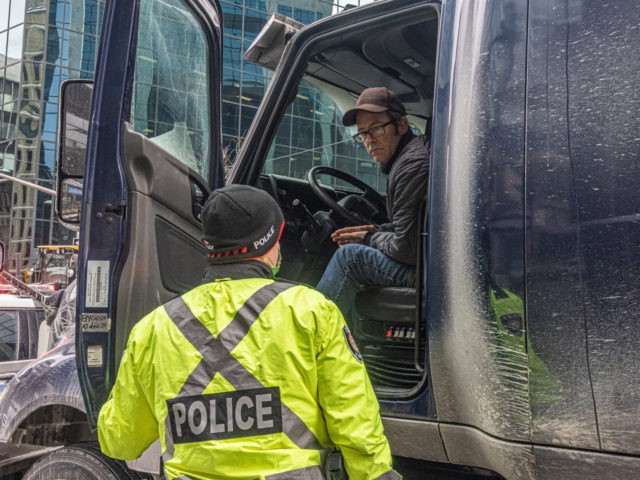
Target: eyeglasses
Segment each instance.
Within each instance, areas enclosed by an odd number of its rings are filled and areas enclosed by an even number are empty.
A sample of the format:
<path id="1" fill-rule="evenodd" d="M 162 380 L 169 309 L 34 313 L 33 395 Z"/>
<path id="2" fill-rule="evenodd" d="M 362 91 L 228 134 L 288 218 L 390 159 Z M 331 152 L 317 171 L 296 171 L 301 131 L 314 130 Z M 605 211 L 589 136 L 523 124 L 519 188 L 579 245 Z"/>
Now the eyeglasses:
<path id="1" fill-rule="evenodd" d="M 359 132 L 352 137 L 356 143 L 362 143 L 366 140 L 367 136 L 371 136 L 371 138 L 377 138 L 383 135 L 385 131 L 385 127 L 394 122 L 395 121 L 391 120 L 381 125 L 375 126 L 365 131 Z"/>

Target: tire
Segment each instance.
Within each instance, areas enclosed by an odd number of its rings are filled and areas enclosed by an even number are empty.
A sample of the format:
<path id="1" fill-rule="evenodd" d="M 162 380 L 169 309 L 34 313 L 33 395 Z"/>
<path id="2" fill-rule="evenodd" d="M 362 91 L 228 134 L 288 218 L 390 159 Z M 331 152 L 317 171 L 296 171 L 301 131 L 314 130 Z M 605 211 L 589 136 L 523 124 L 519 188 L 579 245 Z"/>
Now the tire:
<path id="1" fill-rule="evenodd" d="M 102 454 L 98 446 L 92 443 L 83 443 L 64 447 L 50 453 L 33 464 L 21 480 L 138 480 L 151 478 L 129 470 L 124 462 L 110 458 Z"/>

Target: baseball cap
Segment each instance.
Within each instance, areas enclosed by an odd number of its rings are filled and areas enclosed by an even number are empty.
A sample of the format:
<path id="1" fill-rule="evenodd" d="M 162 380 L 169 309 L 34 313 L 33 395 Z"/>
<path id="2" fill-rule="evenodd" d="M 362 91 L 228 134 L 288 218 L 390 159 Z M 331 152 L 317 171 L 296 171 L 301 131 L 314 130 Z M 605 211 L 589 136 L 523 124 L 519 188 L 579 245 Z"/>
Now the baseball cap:
<path id="1" fill-rule="evenodd" d="M 356 124 L 356 115 L 358 111 L 365 111 L 374 113 L 378 113 L 388 111 L 392 111 L 404 116 L 406 113 L 405 107 L 400 101 L 395 93 L 385 87 L 372 87 L 362 91 L 356 102 L 355 106 L 344 114 L 342 120 L 344 126 L 351 126 Z"/>
<path id="2" fill-rule="evenodd" d="M 268 252 L 279 240 L 285 224 L 282 212 L 276 201 L 268 194 L 262 190 L 246 185 L 231 185 L 213 191 L 203 206 L 201 215 L 203 235 L 202 240 L 207 245 L 209 263 L 228 263 L 262 256 Z"/>

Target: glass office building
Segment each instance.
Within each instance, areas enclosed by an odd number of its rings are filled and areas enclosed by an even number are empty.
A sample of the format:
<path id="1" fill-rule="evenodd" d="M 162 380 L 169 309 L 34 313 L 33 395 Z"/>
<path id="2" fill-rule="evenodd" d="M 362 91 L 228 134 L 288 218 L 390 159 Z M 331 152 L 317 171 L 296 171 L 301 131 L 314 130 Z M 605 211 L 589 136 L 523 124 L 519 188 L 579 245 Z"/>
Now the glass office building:
<path id="1" fill-rule="evenodd" d="M 334 4 L 315 0 L 282 0 L 278 1 L 260 0 L 226 0 L 222 2 L 224 29 L 223 114 L 223 143 L 231 153 L 248 129 L 263 95 L 271 73 L 265 69 L 249 62 L 245 62 L 242 56 L 253 41 L 272 13 L 280 13 L 305 24 L 329 15 L 334 11 Z"/>
<path id="2" fill-rule="evenodd" d="M 104 0 L 3 0 L 0 6 L 0 123 L 0 168 L 18 178 L 51 189 L 55 188 L 56 135 L 59 87 L 61 82 L 70 78 L 92 78 L 95 66 L 98 32 L 104 8 Z M 10 269 L 23 268 L 28 264 L 34 246 L 48 243 L 67 244 L 72 242 L 74 234 L 55 221 L 52 195 L 21 184 L 5 181 L 0 184 L 0 237 L 8 247 L 6 267 Z"/>
<path id="3" fill-rule="evenodd" d="M 1 0 L 0 5 L 0 170 L 48 189 L 55 189 L 56 136 L 60 83 L 67 79 L 93 77 L 99 32 L 106 0 Z M 305 24 L 363 2 L 356 0 L 347 5 L 339 1 L 301 0 L 221 0 L 224 26 L 223 125 L 223 144 L 232 152 L 247 130 L 268 83 L 270 72 L 243 60 L 242 56 L 272 13 L 279 12 Z M 8 248 L 5 267 L 11 270 L 27 267 L 34 246 L 41 244 L 69 244 L 75 235 L 55 220 L 52 195 L 17 183 L 0 179 L 0 238 Z M 290 174 L 287 161 L 278 162 L 277 158 L 286 158 L 293 153 L 306 154 L 302 139 L 328 131 L 332 122 L 339 120 L 316 108 L 322 102 L 314 95 L 307 97 L 300 91 L 303 106 L 291 121 L 292 127 L 287 134 L 280 134 L 271 171 Z M 318 152 L 309 152 L 309 161 L 295 164 L 311 166 L 322 159 Z M 359 153 L 354 150 L 341 154 L 348 157 Z"/>

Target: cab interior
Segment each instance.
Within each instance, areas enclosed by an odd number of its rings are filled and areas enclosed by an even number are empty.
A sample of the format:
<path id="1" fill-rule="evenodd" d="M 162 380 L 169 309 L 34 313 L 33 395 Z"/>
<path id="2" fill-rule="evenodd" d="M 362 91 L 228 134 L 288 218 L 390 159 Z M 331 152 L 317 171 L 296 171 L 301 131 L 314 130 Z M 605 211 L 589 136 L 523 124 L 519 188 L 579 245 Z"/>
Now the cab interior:
<path id="1" fill-rule="evenodd" d="M 343 127 L 341 121 L 342 113 L 351 107 L 362 90 L 369 87 L 386 86 L 397 94 L 406 107 L 411 128 L 418 134 L 430 131 L 433 101 L 438 31 L 438 11 L 424 8 L 421 15 L 390 20 L 382 33 L 378 24 L 364 25 L 356 31 L 352 28 L 347 36 L 322 36 L 309 50 L 303 61 L 303 75 L 293 79 L 285 89 L 295 91 L 271 135 L 271 141 L 258 181 L 258 186 L 271 194 L 281 206 L 285 216 L 286 227 L 281 240 L 283 259 L 280 277 L 315 286 L 337 247 L 329 237 L 336 228 L 353 225 L 386 223 L 386 177 L 368 156 L 365 149 L 351 138 L 357 127 Z M 426 198 L 419 215 L 421 240 L 417 260 L 417 288 L 365 286 L 356 299 L 356 316 L 347 320 L 365 360 L 373 384 L 381 398 L 405 398 L 418 391 L 425 380 L 426 338 L 422 289 L 426 278 L 423 268 L 426 245 L 427 220 Z"/>

